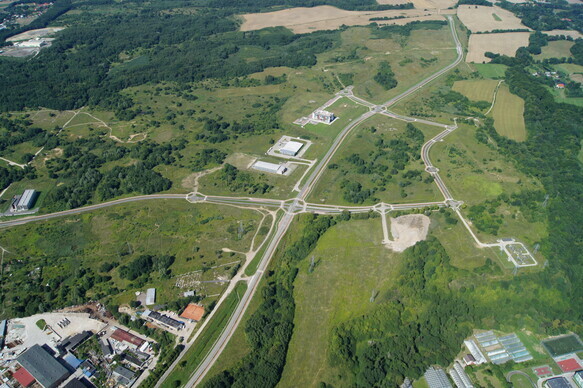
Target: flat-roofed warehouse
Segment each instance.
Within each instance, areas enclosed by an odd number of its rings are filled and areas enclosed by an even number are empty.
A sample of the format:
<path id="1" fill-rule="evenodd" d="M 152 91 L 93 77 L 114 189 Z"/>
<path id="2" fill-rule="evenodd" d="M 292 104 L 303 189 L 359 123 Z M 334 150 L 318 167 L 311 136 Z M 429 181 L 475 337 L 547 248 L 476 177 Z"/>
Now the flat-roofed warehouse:
<path id="1" fill-rule="evenodd" d="M 301 149 L 304 145 L 302 142 L 288 141 L 284 146 L 280 148 L 280 152 L 285 155 L 294 156 L 296 156 Z"/>
<path id="2" fill-rule="evenodd" d="M 255 162 L 252 168 L 257 170 L 274 174 L 278 174 L 282 175 L 287 171 L 287 167 L 283 165 L 265 162 L 260 161 L 256 161 L 258 162 Z"/>
<path id="3" fill-rule="evenodd" d="M 35 344 L 30 348 L 19 356 L 16 361 L 32 375 L 39 384 L 44 388 L 52 388 L 56 387 L 65 380 L 69 375 L 68 370 L 62 365 L 46 350 L 37 344 Z"/>
<path id="4" fill-rule="evenodd" d="M 23 211 L 30 210 L 34 204 L 36 200 L 38 194 L 35 190 L 31 189 L 26 189 L 20 199 L 18 201 L 16 205 L 16 209 L 20 211 Z"/>

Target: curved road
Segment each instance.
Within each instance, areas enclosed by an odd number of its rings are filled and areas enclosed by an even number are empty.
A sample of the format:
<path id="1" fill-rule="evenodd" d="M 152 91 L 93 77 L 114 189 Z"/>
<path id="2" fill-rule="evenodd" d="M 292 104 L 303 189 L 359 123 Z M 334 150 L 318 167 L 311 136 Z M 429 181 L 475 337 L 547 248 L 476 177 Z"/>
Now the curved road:
<path id="1" fill-rule="evenodd" d="M 235 331 L 257 289 L 260 280 L 283 236 L 289 227 L 294 216 L 293 212 L 299 202 L 305 200 L 322 173 L 325 167 L 348 134 L 355 126 L 383 109 L 393 105 L 404 98 L 412 94 L 446 72 L 458 65 L 463 60 L 463 51 L 455 29 L 455 25 L 451 16 L 447 16 L 453 38 L 456 45 L 457 57 L 454 62 L 420 82 L 401 94 L 389 100 L 380 107 L 376 107 L 356 119 L 346 126 L 337 137 L 326 154 L 309 177 L 301 191 L 291 204 L 287 206 L 286 212 L 277 226 L 275 236 L 266 249 L 257 271 L 249 283 L 247 289 L 240 302 L 220 336 L 199 366 L 193 373 L 185 386 L 192 387 L 196 385 L 201 381 L 217 359 Z M 157 386 L 162 385 L 160 380 Z"/>

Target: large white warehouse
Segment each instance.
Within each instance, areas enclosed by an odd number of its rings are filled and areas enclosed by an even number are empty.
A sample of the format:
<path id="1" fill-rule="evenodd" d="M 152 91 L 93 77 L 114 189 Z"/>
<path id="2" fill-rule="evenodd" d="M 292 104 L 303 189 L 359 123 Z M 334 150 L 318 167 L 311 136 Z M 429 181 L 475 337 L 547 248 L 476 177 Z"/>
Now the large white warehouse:
<path id="1" fill-rule="evenodd" d="M 284 146 L 280 148 L 280 152 L 285 155 L 294 156 L 296 156 L 301 149 L 304 145 L 303 143 L 294 141 L 288 141 Z"/>
<path id="2" fill-rule="evenodd" d="M 287 171 L 287 167 L 283 165 L 265 162 L 259 161 L 257 161 L 252 167 L 253 169 L 269 173 L 282 175 Z"/>

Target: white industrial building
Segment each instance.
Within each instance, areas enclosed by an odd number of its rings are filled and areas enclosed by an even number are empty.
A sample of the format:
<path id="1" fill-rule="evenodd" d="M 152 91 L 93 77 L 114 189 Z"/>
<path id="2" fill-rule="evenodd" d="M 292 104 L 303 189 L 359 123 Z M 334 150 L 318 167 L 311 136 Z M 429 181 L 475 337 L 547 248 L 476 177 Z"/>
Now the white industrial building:
<path id="1" fill-rule="evenodd" d="M 296 156 L 301 149 L 304 145 L 303 143 L 294 141 L 288 141 L 284 146 L 280 148 L 280 152 L 285 155 L 294 156 Z"/>
<path id="2" fill-rule="evenodd" d="M 27 47 L 32 48 L 36 47 L 39 48 L 47 45 L 48 43 L 44 39 L 36 38 L 34 39 L 33 39 L 16 43 L 15 46 L 22 47 Z"/>
<path id="3" fill-rule="evenodd" d="M 27 189 L 23 193 L 18 200 L 14 201 L 12 205 L 14 210 L 19 211 L 26 211 L 31 209 L 38 196 L 38 192 L 32 189 Z"/>
<path id="4" fill-rule="evenodd" d="M 151 305 L 155 304 L 156 294 L 156 289 L 154 288 L 148 288 L 146 294 L 146 299 L 145 304 L 147 305 Z"/>
<path id="5" fill-rule="evenodd" d="M 328 124 L 332 123 L 336 118 L 336 117 L 333 112 L 329 112 L 325 110 L 317 110 L 312 113 L 312 119 L 323 123 Z"/>
<path id="6" fill-rule="evenodd" d="M 269 162 L 256 161 L 252 167 L 253 169 L 269 173 L 282 175 L 287 171 L 287 167 L 284 165 L 280 164 L 268 163 Z"/>

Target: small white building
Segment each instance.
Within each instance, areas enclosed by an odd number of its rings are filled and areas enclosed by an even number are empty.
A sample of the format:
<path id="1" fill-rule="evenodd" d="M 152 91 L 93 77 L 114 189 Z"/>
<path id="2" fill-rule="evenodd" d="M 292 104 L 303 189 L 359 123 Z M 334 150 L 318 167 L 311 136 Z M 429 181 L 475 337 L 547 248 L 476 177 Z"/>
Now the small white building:
<path id="1" fill-rule="evenodd" d="M 296 156 L 301 149 L 304 145 L 303 143 L 294 141 L 288 141 L 284 146 L 280 148 L 280 152 L 285 155 L 294 156 Z"/>
<path id="2" fill-rule="evenodd" d="M 285 167 L 285 165 L 270 163 L 266 162 L 258 161 L 257 160 L 252 167 L 253 169 L 269 173 L 282 175 L 287 171 L 287 167 Z"/>
<path id="3" fill-rule="evenodd" d="M 20 42 L 16 44 L 16 45 L 20 47 L 39 48 L 47 45 L 48 44 L 44 39 L 37 38 L 24 41 Z"/>
<path id="4" fill-rule="evenodd" d="M 312 118 L 313 120 L 328 124 L 332 123 L 336 118 L 336 117 L 333 112 L 329 112 L 325 110 L 317 110 L 312 113 Z"/>
<path id="5" fill-rule="evenodd" d="M 151 305 L 155 304 L 156 294 L 156 289 L 154 288 L 148 288 L 146 294 L 146 300 L 145 304 L 147 305 Z"/>

